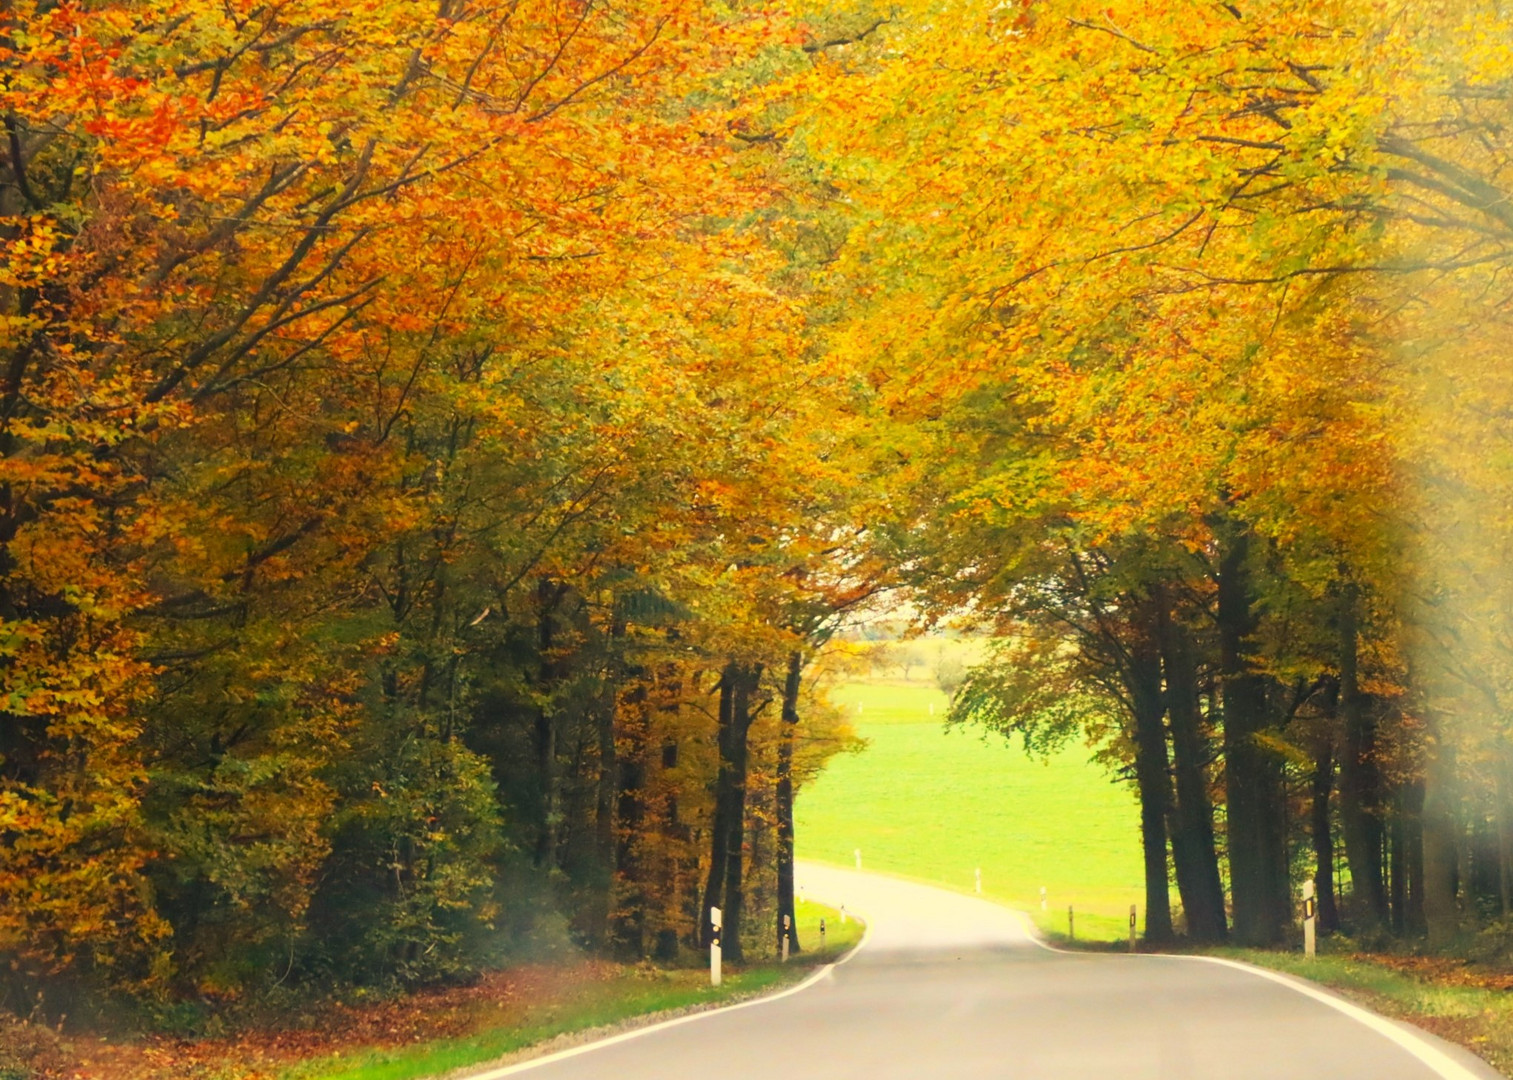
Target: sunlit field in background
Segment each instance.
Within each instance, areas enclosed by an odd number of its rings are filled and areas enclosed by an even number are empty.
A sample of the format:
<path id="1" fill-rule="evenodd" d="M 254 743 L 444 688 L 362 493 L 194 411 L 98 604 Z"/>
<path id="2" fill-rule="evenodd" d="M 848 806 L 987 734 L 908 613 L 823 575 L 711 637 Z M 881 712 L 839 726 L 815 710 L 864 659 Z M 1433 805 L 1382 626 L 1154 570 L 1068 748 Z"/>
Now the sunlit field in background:
<path id="1" fill-rule="evenodd" d="M 822 775 L 798 796 L 796 809 L 798 857 L 850 867 L 860 847 L 864 869 L 903 876 L 971 892 L 976 868 L 981 868 L 985 895 L 1031 912 L 1042 928 L 1065 933 L 1067 904 L 1076 907 L 1078 936 L 1114 938 L 1124 934 L 1129 904 L 1144 904 L 1137 804 L 1130 785 L 1114 782 L 1083 745 L 1074 744 L 1047 762 L 1029 759 L 1020 747 L 970 728 L 944 729 L 947 698 L 921 670 L 912 684 L 902 680 L 845 684 L 831 694 L 870 745 L 860 753 L 833 758 Z M 1040 887 L 1047 888 L 1047 912 L 1040 911 Z"/>

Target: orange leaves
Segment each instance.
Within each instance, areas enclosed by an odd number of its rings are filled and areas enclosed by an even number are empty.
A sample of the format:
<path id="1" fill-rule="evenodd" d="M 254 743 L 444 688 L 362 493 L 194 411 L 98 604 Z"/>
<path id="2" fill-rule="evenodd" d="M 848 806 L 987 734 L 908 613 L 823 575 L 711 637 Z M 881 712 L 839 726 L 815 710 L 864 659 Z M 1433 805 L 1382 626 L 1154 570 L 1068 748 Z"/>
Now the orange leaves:
<path id="1" fill-rule="evenodd" d="M 151 907 L 144 869 L 171 851 L 176 869 L 157 904 L 170 915 L 185 880 L 245 915 L 246 926 L 174 938 L 188 981 L 232 996 L 237 987 L 201 974 L 226 951 L 299 935 L 341 798 L 334 776 L 350 747 L 369 764 L 390 727 L 432 722 L 438 670 L 452 671 L 447 731 L 467 712 L 471 656 L 522 583 L 544 574 L 597 592 L 601 577 L 700 605 L 712 640 L 738 640 L 783 615 L 785 571 L 816 556 L 807 516 L 844 469 L 816 467 L 805 312 L 775 277 L 786 264 L 757 227 L 780 183 L 770 161 L 731 144 L 725 78 L 765 49 L 783 13 L 650 0 L 614 9 L 550 0 L 449 6 L 303 0 L 268 7 L 162 0 L 148 5 L 12 9 L 6 16 L 11 79 L 1 91 L 19 149 L 0 157 L 0 287 L 0 602 L 10 663 L 1 682 L 18 732 L 0 764 L 0 793 L 38 844 L 33 860 L 0 851 L 0 881 L 47 880 L 57 905 L 0 928 L 0 949 L 31 949 L 49 967 L 76 963 L 82 952 L 48 946 L 47 931 L 76 916 L 98 956 L 132 957 L 132 978 L 165 977 L 170 965 L 122 945 L 123 924 L 97 915 L 129 893 Z M 413 761 L 471 777 L 460 825 L 406 832 L 432 792 L 412 776 L 384 783 L 407 800 L 384 811 L 385 828 L 451 852 L 490 796 L 476 760 L 439 734 Z M 66 791 L 77 806 L 110 801 L 119 822 L 112 886 L 89 892 L 94 833 L 63 828 L 61 803 L 32 797 Z M 474 903 L 480 870 L 457 862 L 457 888 L 415 878 L 449 912 Z"/>

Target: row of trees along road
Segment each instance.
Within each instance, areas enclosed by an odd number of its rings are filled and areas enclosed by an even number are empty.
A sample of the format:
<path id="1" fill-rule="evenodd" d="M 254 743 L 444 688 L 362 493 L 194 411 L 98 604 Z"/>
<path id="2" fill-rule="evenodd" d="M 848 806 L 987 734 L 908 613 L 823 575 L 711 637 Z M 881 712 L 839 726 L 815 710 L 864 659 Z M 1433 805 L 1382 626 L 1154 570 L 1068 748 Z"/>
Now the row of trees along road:
<path id="1" fill-rule="evenodd" d="M 856 25 L 876 31 L 847 54 L 844 79 L 807 78 L 788 131 L 824 162 L 853 211 L 853 232 L 834 279 L 854 303 L 829 345 L 879 386 L 881 409 L 896 425 L 901 512 L 888 541 L 925 604 L 940 614 L 967 608 L 1003 638 L 998 659 L 973 673 L 954 712 L 1045 747 L 1085 728 L 1139 788 L 1147 883 L 1147 937 L 1278 943 L 1290 932 L 1300 878 L 1316 876 L 1324 922 L 1366 935 L 1425 934 L 1436 944 L 1513 915 L 1513 762 L 1509 754 L 1513 389 L 1508 362 L 1513 31 L 1505 11 L 1481 4 L 1315 2 L 1190 4 L 1046 2 L 995 4 L 961 1 L 880 6 Z M 1170 864 L 1182 907 L 1177 920 L 1168 901 Z"/>
<path id="2" fill-rule="evenodd" d="M 103 995 L 224 1002 L 332 980 L 412 982 L 465 975 L 556 920 L 583 944 L 627 956 L 670 955 L 707 937 L 710 906 L 727 910 L 727 947 L 768 940 L 792 898 L 792 794 L 847 735 L 806 682 L 809 661 L 845 612 L 881 588 L 903 586 L 929 615 L 972 611 L 1004 642 L 958 693 L 955 713 L 1048 746 L 1084 730 L 1140 789 L 1149 937 L 1281 941 L 1301 876 L 1317 875 L 1326 924 L 1448 941 L 1513 907 L 1512 627 L 1513 381 L 1507 379 L 1511 27 L 1493 6 L 1396 0 L 1207 4 L 899 0 L 889 5 L 447 0 L 435 5 L 158 1 L 139 4 L 16 3 L 1 16 L 0 236 L 0 989 L 11 1008 L 74 1012 Z"/>
<path id="3" fill-rule="evenodd" d="M 726 907 L 728 953 L 740 958 L 742 906 L 764 915 L 744 939 L 770 943 L 779 898 L 792 910 L 792 792 L 849 738 L 803 678 L 814 648 L 879 579 L 856 538 L 855 394 L 814 345 L 801 302 L 816 257 L 785 239 L 807 211 L 776 150 L 740 139 L 731 100 L 808 61 L 799 27 L 776 12 L 667 0 L 615 5 L 534 0 L 355 5 L 318 0 L 219 5 L 170 0 L 144 4 L 18 3 L 0 16 L 5 146 L 0 162 L 0 658 L 0 1000 L 23 1014 L 82 1016 L 101 996 L 218 1004 L 337 981 L 413 983 L 460 976 L 555 934 L 621 957 L 672 956 L 700 941 L 701 904 Z"/>

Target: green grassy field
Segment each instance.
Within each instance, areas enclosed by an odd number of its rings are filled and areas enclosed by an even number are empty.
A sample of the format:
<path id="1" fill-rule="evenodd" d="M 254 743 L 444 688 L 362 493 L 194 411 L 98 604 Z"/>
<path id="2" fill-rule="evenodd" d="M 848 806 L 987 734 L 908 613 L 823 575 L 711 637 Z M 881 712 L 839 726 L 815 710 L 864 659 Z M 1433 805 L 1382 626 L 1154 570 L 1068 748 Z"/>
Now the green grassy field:
<path id="1" fill-rule="evenodd" d="M 1114 782 L 1077 744 L 1043 764 L 995 735 L 984 741 L 978 729 L 943 729 L 947 697 L 928 683 L 851 683 L 832 692 L 869 745 L 862 753 L 835 758 L 797 800 L 797 842 L 799 857 L 851 867 L 855 848 L 862 849 L 864 868 L 972 891 L 975 867 L 982 869 L 984 894 L 1029 911 L 1044 930 L 1065 934 L 1067 904 L 1076 907 L 1078 937 L 1120 938 L 1125 932 L 1129 904 L 1144 903 L 1137 802 L 1129 785 Z M 1047 889 L 1048 911 L 1040 911 L 1040 887 Z"/>

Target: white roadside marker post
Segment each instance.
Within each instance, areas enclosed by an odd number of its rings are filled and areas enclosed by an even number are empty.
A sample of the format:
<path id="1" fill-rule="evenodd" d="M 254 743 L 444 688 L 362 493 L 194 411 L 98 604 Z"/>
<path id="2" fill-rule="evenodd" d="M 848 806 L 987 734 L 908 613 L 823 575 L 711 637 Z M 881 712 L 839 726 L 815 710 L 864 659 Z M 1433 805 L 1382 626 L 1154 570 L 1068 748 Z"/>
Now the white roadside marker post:
<path id="1" fill-rule="evenodd" d="M 1040 886 L 1040 904 L 1042 912 L 1047 910 L 1047 888 L 1044 886 Z"/>
<path id="2" fill-rule="evenodd" d="M 819 925 L 820 949 L 822 956 L 826 951 L 826 922 L 824 918 L 821 918 Z"/>
<path id="3" fill-rule="evenodd" d="M 982 891 L 982 874 L 980 868 L 975 868 L 975 892 L 980 895 Z"/>
<path id="4" fill-rule="evenodd" d="M 1137 905 L 1131 903 L 1129 915 L 1128 941 L 1129 951 L 1133 954 L 1136 950 Z"/>
<path id="5" fill-rule="evenodd" d="M 1068 935 L 1069 941 L 1075 941 L 1074 920 L 1074 913 L 1073 906 L 1068 904 Z"/>
<path id="6" fill-rule="evenodd" d="M 710 966 L 711 986 L 720 987 L 722 980 L 722 951 L 721 944 L 722 922 L 722 914 L 720 908 L 711 908 L 710 914 L 712 931 L 710 945 Z"/>
<path id="7" fill-rule="evenodd" d="M 862 856 L 861 849 L 858 848 L 854 850 L 855 869 L 859 871 L 862 869 Z"/>
<path id="8" fill-rule="evenodd" d="M 1316 909 L 1315 882 L 1310 879 L 1303 882 L 1303 915 L 1305 956 L 1309 958 L 1316 957 Z"/>
<path id="9" fill-rule="evenodd" d="M 785 914 L 782 919 L 783 927 L 783 931 L 781 939 L 781 962 L 786 963 L 789 958 L 789 949 L 791 921 L 789 915 Z"/>
<path id="10" fill-rule="evenodd" d="M 848 919 L 848 914 L 845 905 L 841 905 L 840 909 L 841 922 L 843 925 L 847 923 Z"/>

